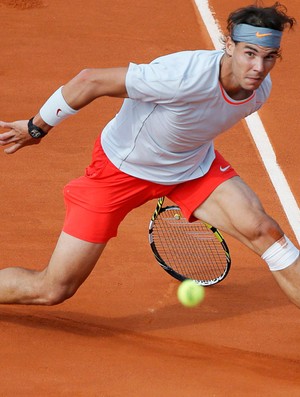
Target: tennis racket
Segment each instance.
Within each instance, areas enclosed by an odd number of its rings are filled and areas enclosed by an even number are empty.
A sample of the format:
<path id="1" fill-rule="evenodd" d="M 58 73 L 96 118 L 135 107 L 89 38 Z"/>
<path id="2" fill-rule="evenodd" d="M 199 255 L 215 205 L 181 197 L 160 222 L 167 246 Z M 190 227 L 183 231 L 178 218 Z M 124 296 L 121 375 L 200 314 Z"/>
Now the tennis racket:
<path id="1" fill-rule="evenodd" d="M 181 281 L 188 279 L 192 279 L 198 284 L 204 286 L 213 285 L 223 280 L 227 275 L 230 269 L 231 261 L 229 250 L 227 245 L 221 233 L 214 227 L 200 220 L 195 222 L 191 223 L 183 216 L 179 207 L 174 205 L 163 207 L 164 197 L 158 199 L 156 208 L 152 216 L 149 226 L 149 243 L 156 259 L 162 268 L 173 277 Z"/>

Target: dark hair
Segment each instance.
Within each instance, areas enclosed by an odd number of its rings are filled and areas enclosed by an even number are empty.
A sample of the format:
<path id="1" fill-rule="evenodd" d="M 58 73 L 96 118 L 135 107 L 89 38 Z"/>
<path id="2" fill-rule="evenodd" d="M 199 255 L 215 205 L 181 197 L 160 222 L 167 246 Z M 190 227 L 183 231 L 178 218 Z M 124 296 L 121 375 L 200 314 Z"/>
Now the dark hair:
<path id="1" fill-rule="evenodd" d="M 257 1 L 256 4 L 251 5 L 238 9 L 230 14 L 227 20 L 227 29 L 230 37 L 234 26 L 242 23 L 254 26 L 270 28 L 275 30 L 282 31 L 286 28 L 292 28 L 296 22 L 295 18 L 291 17 L 286 14 L 287 10 L 285 6 L 278 2 L 273 5 L 268 7 L 264 7 L 260 4 L 263 2 Z"/>

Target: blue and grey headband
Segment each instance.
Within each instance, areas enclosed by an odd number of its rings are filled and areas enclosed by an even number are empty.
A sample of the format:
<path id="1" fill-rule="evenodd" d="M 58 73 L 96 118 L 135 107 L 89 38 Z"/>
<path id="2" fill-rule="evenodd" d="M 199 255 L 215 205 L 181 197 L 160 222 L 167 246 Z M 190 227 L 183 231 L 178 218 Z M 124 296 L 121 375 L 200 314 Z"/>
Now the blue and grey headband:
<path id="1" fill-rule="evenodd" d="M 234 26 L 231 37 L 235 41 L 240 42 L 244 42 L 259 45 L 265 47 L 276 48 L 280 48 L 280 43 L 282 35 L 282 32 L 277 30 L 272 29 L 263 27 L 257 27 L 252 25 L 246 24 L 239 24 Z"/>

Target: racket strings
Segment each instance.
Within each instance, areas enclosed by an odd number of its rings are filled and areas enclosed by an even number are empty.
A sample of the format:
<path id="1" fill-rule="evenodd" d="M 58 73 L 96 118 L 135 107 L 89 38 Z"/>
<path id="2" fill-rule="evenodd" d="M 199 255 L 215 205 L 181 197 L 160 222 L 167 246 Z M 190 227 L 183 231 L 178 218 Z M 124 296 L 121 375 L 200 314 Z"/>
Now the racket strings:
<path id="1" fill-rule="evenodd" d="M 153 241 L 159 254 L 164 260 L 174 271 L 187 277 L 197 280 L 213 280 L 225 272 L 227 268 L 226 254 L 221 243 L 207 227 L 200 221 L 189 223 L 181 214 L 179 209 L 170 208 L 161 213 L 155 221 L 152 234 Z"/>

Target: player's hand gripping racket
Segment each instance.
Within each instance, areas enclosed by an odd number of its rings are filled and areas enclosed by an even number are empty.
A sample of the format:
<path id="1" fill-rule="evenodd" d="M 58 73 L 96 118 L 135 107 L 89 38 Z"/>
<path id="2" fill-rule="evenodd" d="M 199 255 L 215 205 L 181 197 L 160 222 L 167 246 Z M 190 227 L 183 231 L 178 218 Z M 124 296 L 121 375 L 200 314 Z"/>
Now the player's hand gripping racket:
<path id="1" fill-rule="evenodd" d="M 229 250 L 227 245 L 221 233 L 214 227 L 204 222 L 200 221 L 189 223 L 182 214 L 179 206 L 171 206 L 163 207 L 164 197 L 158 199 L 157 206 L 151 219 L 149 226 L 149 242 L 156 259 L 162 268 L 172 276 L 181 281 L 188 279 L 194 279 L 199 285 L 207 286 L 215 284 L 223 280 L 227 275 L 230 269 L 231 261 Z"/>

